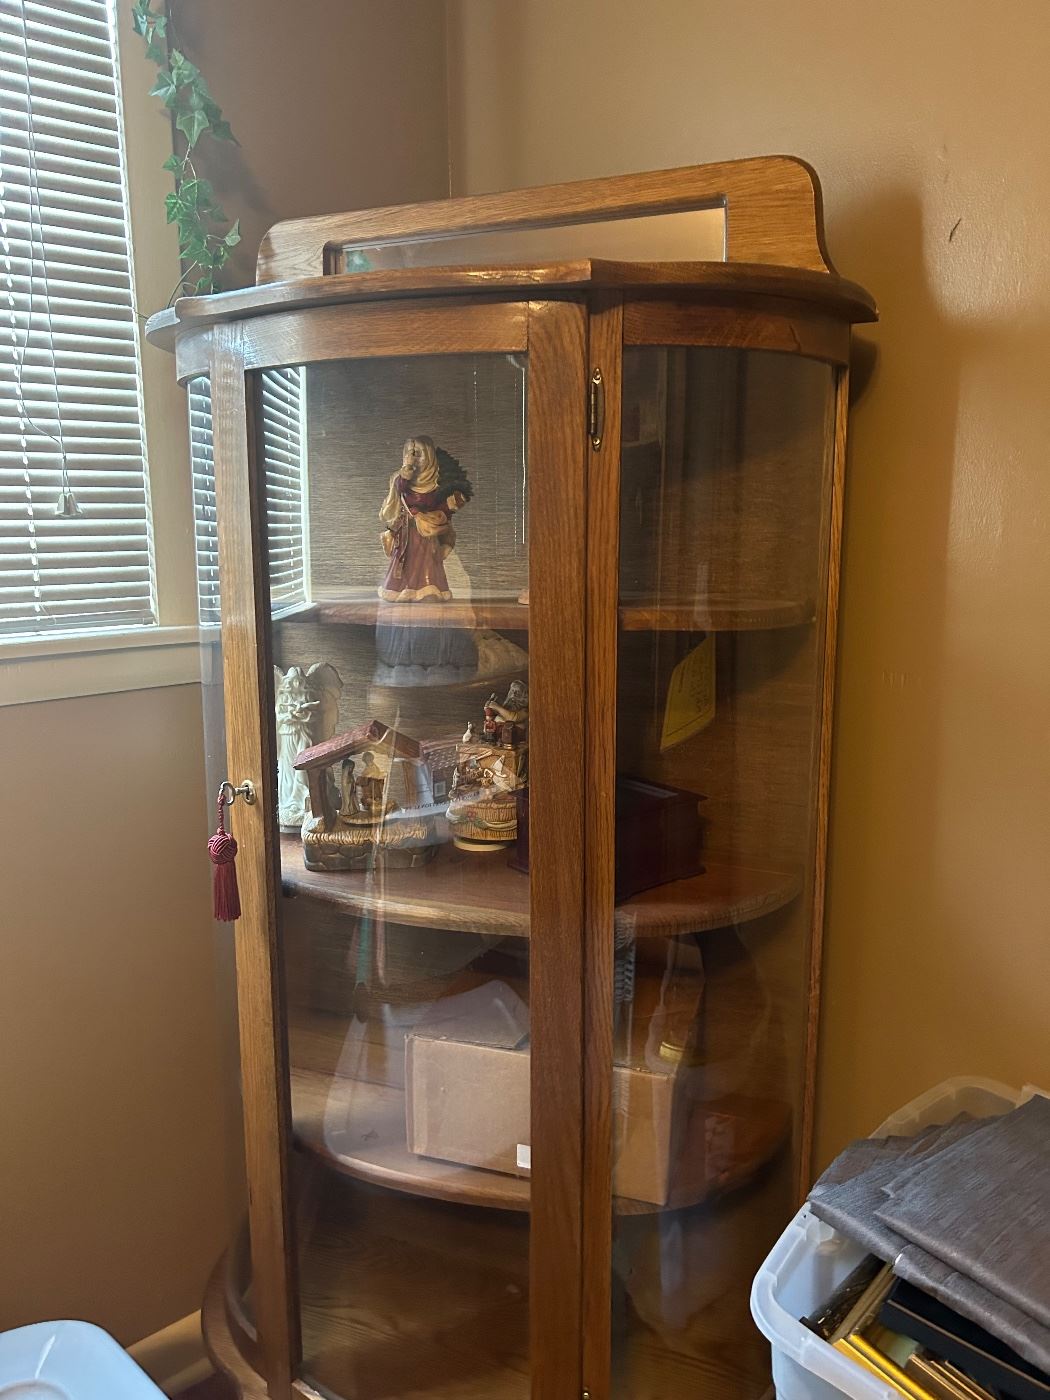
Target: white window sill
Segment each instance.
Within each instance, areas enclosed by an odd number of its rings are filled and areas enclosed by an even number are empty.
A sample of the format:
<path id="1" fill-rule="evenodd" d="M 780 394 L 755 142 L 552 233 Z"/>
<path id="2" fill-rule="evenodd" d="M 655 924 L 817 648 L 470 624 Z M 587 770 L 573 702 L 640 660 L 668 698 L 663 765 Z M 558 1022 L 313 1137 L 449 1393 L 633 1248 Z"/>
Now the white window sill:
<path id="1" fill-rule="evenodd" d="M 196 683 L 201 680 L 201 645 L 212 640 L 211 630 L 190 626 L 147 627 L 118 632 L 0 640 L 0 706 Z"/>

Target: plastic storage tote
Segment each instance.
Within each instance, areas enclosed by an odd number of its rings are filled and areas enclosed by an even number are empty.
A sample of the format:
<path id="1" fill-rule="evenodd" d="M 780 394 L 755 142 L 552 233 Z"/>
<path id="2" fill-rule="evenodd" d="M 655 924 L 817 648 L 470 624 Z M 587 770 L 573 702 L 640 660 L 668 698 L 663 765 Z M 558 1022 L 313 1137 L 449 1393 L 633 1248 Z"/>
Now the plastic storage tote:
<path id="1" fill-rule="evenodd" d="M 0 1396 L 18 1400 L 166 1400 L 162 1393 L 109 1334 L 93 1324 L 72 1319 L 32 1324 L 0 1333 Z"/>
<path id="2" fill-rule="evenodd" d="M 899 1392 L 882 1383 L 805 1327 L 798 1319 L 814 1310 L 864 1257 L 866 1250 L 816 1218 L 805 1205 L 788 1225 L 755 1277 L 751 1295 L 751 1310 L 756 1324 L 772 1345 L 772 1374 L 778 1400 L 836 1400 L 843 1394 L 858 1400 L 900 1400 Z M 1017 1091 L 1004 1084 L 985 1079 L 960 1077 L 946 1080 L 891 1115 L 871 1136 L 911 1135 L 929 1124 L 948 1122 L 961 1111 L 984 1118 L 1011 1110 L 1030 1095 L 1030 1090 Z"/>

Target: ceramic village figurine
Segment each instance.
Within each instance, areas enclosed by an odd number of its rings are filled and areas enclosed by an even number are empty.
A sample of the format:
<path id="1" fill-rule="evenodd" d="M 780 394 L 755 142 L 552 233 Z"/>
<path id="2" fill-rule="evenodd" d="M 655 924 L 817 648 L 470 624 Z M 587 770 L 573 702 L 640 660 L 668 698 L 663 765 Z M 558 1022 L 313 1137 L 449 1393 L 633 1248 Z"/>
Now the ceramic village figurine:
<path id="1" fill-rule="evenodd" d="M 473 488 L 459 462 L 425 435 L 410 438 L 403 444 L 401 468 L 390 478 L 389 490 L 379 513 L 386 528 L 381 537 L 390 564 L 378 593 L 385 602 L 446 601 L 452 598 L 443 562 L 454 546 L 456 538 L 451 516 L 471 499 Z"/>
<path id="2" fill-rule="evenodd" d="M 528 691 L 524 681 L 513 681 L 502 704 L 493 693 L 485 703 L 482 733 L 476 736 L 471 722 L 457 750 L 457 764 L 453 774 L 447 817 L 454 845 L 463 850 L 482 852 L 501 850 L 515 843 L 522 790 L 526 787 L 528 776 Z"/>
<path id="3" fill-rule="evenodd" d="M 281 831 L 298 832 L 309 812 L 309 794 L 306 778 L 293 767 L 296 756 L 303 750 L 331 738 L 337 727 L 342 681 L 334 667 L 326 663 L 317 663 L 306 669 L 293 664 L 286 672 L 274 666 L 275 702 L 278 757 L 278 820 Z"/>
<path id="4" fill-rule="evenodd" d="M 399 868 L 421 865 L 432 859 L 440 842 L 444 805 L 435 806 L 429 770 L 421 760 L 418 742 L 381 723 L 373 720 L 297 754 L 295 770 L 305 777 L 309 791 L 309 814 L 301 827 L 305 862 L 309 869 L 334 871 L 365 870 L 379 864 Z M 338 785 L 332 781 L 332 768 L 338 768 Z"/>

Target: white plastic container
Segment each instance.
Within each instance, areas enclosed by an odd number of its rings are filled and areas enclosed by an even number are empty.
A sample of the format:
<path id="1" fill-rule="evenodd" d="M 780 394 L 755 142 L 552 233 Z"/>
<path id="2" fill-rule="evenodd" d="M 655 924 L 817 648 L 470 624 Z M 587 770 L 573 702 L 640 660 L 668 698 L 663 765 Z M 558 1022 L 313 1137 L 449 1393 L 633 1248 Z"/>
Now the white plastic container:
<path id="1" fill-rule="evenodd" d="M 817 1219 L 805 1205 L 789 1224 L 756 1275 L 751 1294 L 751 1312 L 758 1327 L 771 1342 L 773 1380 L 778 1400 L 838 1400 L 843 1394 L 855 1400 L 901 1400 L 897 1391 L 881 1382 L 801 1324 L 800 1318 L 814 1311 L 861 1260 L 867 1251 Z M 871 1136 L 912 1135 L 925 1125 L 948 1122 L 961 1111 L 983 1118 L 1009 1111 L 1032 1094 L 991 1080 L 960 1077 L 947 1080 L 894 1113 Z"/>
<path id="2" fill-rule="evenodd" d="M 110 1335 L 97 1326 L 81 1321 L 64 1320 L 32 1324 L 0 1333 L 0 1399 L 21 1400 L 166 1400 L 162 1393 Z"/>

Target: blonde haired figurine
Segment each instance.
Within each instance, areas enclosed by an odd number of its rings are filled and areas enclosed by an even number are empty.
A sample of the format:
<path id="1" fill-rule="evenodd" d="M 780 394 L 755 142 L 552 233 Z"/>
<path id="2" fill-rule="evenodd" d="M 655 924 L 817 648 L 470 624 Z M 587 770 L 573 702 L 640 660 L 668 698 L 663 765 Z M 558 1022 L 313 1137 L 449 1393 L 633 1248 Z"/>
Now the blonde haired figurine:
<path id="1" fill-rule="evenodd" d="M 390 562 L 378 596 L 386 602 L 410 602 L 430 599 L 446 601 L 452 598 L 443 561 L 455 545 L 455 534 L 450 517 L 472 497 L 472 486 L 457 460 L 441 449 L 428 436 L 416 436 L 404 442 L 401 468 L 391 477 L 389 489 L 379 513 L 386 528 L 381 538 Z"/>

